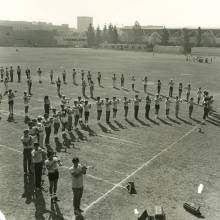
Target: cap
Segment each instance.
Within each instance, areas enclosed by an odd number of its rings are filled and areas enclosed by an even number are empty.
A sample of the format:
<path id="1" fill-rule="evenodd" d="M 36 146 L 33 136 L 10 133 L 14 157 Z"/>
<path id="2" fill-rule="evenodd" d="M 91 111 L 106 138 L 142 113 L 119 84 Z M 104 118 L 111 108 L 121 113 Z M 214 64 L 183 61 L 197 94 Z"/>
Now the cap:
<path id="1" fill-rule="evenodd" d="M 36 142 L 34 143 L 34 147 L 39 146 L 39 144 L 40 143 Z"/>
<path id="2" fill-rule="evenodd" d="M 30 130 L 26 129 L 24 130 L 24 134 L 26 134 L 30 132 L 28 131 Z"/>
<path id="3" fill-rule="evenodd" d="M 79 158 L 78 157 L 74 157 L 72 160 L 73 163 L 79 163 Z"/>

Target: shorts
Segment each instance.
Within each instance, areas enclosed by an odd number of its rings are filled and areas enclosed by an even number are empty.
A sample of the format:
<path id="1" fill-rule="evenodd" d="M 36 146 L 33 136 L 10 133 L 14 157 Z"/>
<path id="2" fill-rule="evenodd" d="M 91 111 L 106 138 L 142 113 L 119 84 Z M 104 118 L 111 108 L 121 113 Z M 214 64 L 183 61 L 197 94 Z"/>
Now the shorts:
<path id="1" fill-rule="evenodd" d="M 54 181 L 58 179 L 59 179 L 59 173 L 60 172 L 56 171 L 52 173 L 48 173 L 48 177 L 49 181 Z"/>

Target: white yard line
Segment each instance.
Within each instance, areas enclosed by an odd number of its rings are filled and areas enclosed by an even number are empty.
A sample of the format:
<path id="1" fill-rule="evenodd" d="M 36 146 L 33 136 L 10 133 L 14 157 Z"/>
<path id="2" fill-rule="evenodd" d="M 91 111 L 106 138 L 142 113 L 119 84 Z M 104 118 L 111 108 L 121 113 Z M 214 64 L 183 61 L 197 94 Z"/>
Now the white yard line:
<path id="1" fill-rule="evenodd" d="M 143 144 L 141 144 L 128 140 L 124 139 L 111 136 L 109 136 L 101 134 L 97 134 L 98 136 L 107 138 L 116 140 L 124 142 L 129 143 L 136 145 L 143 146 Z"/>
<path id="2" fill-rule="evenodd" d="M 4 148 L 8 150 L 16 152 L 20 154 L 22 154 L 22 152 L 11 147 L 4 145 L 0 144 L 0 147 Z"/>
<path id="3" fill-rule="evenodd" d="M 143 168 L 148 166 L 151 162 L 158 158 L 160 155 L 164 153 L 170 149 L 176 144 L 182 140 L 184 138 L 193 132 L 198 126 L 199 125 L 197 125 L 189 131 L 184 134 L 184 135 L 161 151 L 154 156 L 149 160 L 144 163 L 126 177 L 119 182 L 104 194 L 95 200 L 87 206 L 84 210 L 86 212 L 90 209 L 96 204 L 98 203 L 110 194 L 117 188 L 119 187 L 126 181 L 133 176 L 138 172 L 143 169 Z"/>

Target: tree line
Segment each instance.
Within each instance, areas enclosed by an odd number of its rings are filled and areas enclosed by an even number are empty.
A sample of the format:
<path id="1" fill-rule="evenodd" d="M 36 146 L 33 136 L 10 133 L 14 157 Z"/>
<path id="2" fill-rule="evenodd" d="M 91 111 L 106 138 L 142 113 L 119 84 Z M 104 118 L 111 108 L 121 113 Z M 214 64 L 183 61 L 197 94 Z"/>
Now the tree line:
<path id="1" fill-rule="evenodd" d="M 136 21 L 131 29 L 127 31 L 122 31 L 119 35 L 116 25 L 109 24 L 104 26 L 102 30 L 98 26 L 95 30 L 91 23 L 88 28 L 87 35 L 88 47 L 98 46 L 104 42 L 111 44 L 126 43 L 146 44 L 147 46 L 152 47 L 156 45 L 166 45 L 164 46 L 173 45 L 182 45 L 187 53 L 191 47 L 196 46 L 198 47 L 203 46 L 216 46 L 216 38 L 213 32 L 209 30 L 203 30 L 199 26 L 197 30 L 186 29 L 186 28 L 180 29 L 174 33 L 170 33 L 171 31 L 165 27 L 161 30 L 153 32 L 149 35 L 148 30 L 144 30 L 139 23 Z"/>

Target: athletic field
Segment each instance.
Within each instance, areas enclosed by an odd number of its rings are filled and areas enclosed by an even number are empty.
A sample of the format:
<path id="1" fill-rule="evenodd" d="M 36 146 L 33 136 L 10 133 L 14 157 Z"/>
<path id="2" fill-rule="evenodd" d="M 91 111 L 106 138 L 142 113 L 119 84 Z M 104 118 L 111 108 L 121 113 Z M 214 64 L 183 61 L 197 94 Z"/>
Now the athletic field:
<path id="1" fill-rule="evenodd" d="M 145 97 L 142 79 L 147 75 L 149 83 L 147 90 L 154 95 L 156 91 L 156 82 L 159 78 L 162 83 L 162 95 L 168 95 L 168 83 L 172 77 L 175 83 L 174 95 L 177 95 L 177 86 L 180 81 L 185 85 L 190 81 L 192 86 L 192 96 L 196 98 L 197 88 L 207 89 L 214 98 L 215 102 L 214 106 L 216 111 L 220 113 L 220 60 L 217 56 L 211 64 L 206 64 L 186 62 L 184 56 L 180 55 L 154 54 L 148 53 L 85 49 L 19 48 L 18 52 L 13 48 L 0 48 L 0 66 L 7 67 L 20 65 L 22 69 L 22 83 L 9 83 L 9 87 L 17 90 L 14 109 L 15 117 L 15 122 L 7 122 L 8 112 L 7 96 L 4 96 L 0 109 L 2 119 L 0 123 L 0 209 L 5 215 L 7 220 L 30 220 L 34 219 L 67 220 L 75 219 L 73 209 L 72 200 L 71 179 L 68 170 L 73 156 L 78 156 L 83 164 L 92 165 L 84 179 L 84 192 L 82 200 L 82 209 L 84 209 L 84 218 L 88 220 L 135 220 L 139 216 L 133 213 L 136 208 L 141 214 L 146 208 L 150 215 L 154 215 L 154 206 L 158 205 L 164 208 L 167 220 L 192 220 L 197 218 L 183 210 L 183 202 L 193 202 L 201 206 L 201 211 L 206 220 L 220 220 L 220 214 L 220 134 L 220 118 L 217 114 L 209 118 L 203 125 L 202 123 L 203 107 L 195 105 L 192 119 L 188 119 L 188 106 L 185 102 L 181 103 L 179 120 L 174 117 L 174 104 L 171 104 L 170 120 L 165 118 L 164 99 L 162 102 L 158 120 L 154 120 L 154 103 L 151 104 L 150 121 L 144 118 Z M 94 95 L 104 98 L 116 96 L 121 99 L 125 96 L 133 99 L 136 93 L 143 99 L 139 112 L 139 120 L 134 120 L 133 105 L 130 105 L 128 121 L 124 121 L 124 113 L 123 104 L 120 104 L 116 121 L 112 121 L 110 125 L 105 124 L 105 109 L 104 107 L 100 126 L 96 121 L 96 105 L 92 106 L 89 124 L 89 130 L 81 130 L 74 135 L 80 140 L 75 143 L 77 149 L 69 149 L 67 153 L 58 153 L 64 166 L 60 168 L 60 177 L 58 185 L 58 196 L 60 200 L 57 205 L 51 206 L 48 190 L 48 178 L 44 176 L 44 191 L 34 194 L 32 184 L 32 179 L 26 179 L 23 174 L 22 157 L 22 145 L 20 139 L 26 126 L 24 122 L 24 114 L 23 93 L 27 88 L 26 77 L 24 71 L 26 67 L 30 68 L 33 82 L 32 91 L 33 95 L 30 104 L 30 114 L 34 117 L 43 114 L 43 99 L 45 95 L 49 95 L 52 105 L 59 106 L 60 102 L 56 92 L 56 85 L 50 85 L 49 72 L 53 68 L 55 80 L 59 74 L 62 78 L 63 68 L 67 73 L 67 85 L 61 85 L 61 93 L 72 98 L 71 103 L 81 94 L 81 74 L 76 74 L 78 86 L 72 84 L 72 69 L 83 70 L 91 70 L 95 84 Z M 137 191 L 137 195 L 130 195 L 125 187 L 129 181 L 133 181 Z M 102 82 L 103 88 L 97 87 L 97 71 L 102 72 Z M 43 84 L 38 84 L 37 67 L 42 68 Z M 120 88 L 120 73 L 125 75 L 125 90 Z M 131 78 L 133 74 L 136 78 L 136 91 L 131 91 Z M 112 89 L 112 76 L 115 72 L 117 77 L 117 89 Z M 205 189 L 201 194 L 197 194 L 197 186 L 202 183 Z M 95 104 L 94 99 L 89 99 L 90 103 Z M 1 82 L 1 90 L 4 91 L 4 86 Z M 14 77 L 17 82 L 17 76 L 15 72 Z M 89 91 L 87 87 L 87 94 L 89 97 Z"/>

